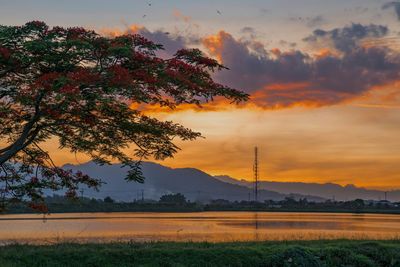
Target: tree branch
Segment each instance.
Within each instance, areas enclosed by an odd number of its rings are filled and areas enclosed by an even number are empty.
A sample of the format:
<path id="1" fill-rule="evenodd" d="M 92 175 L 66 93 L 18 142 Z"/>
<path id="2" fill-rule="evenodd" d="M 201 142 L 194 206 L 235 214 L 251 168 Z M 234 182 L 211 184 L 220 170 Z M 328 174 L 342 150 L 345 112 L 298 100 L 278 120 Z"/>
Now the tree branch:
<path id="1" fill-rule="evenodd" d="M 24 148 L 34 141 L 34 140 L 41 129 L 41 127 L 37 127 L 33 130 L 32 130 L 35 124 L 40 118 L 41 114 L 39 109 L 40 103 L 43 97 L 43 94 L 39 94 L 36 99 L 35 104 L 35 113 L 28 122 L 24 125 L 23 130 L 21 134 L 17 140 L 11 145 L 1 150 L 0 159 L 0 164 L 3 164 L 17 154 L 20 150 Z"/>

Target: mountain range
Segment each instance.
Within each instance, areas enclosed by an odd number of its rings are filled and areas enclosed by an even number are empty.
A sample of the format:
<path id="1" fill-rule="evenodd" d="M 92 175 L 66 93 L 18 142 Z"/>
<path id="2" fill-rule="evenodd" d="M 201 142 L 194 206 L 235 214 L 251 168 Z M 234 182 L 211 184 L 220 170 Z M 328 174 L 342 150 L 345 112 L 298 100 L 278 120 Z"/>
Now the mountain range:
<path id="1" fill-rule="evenodd" d="M 190 201 L 199 201 L 206 202 L 213 199 L 224 199 L 232 201 L 250 200 L 254 200 L 253 183 L 242 179 L 236 179 L 229 176 L 213 176 L 194 168 L 172 168 L 149 162 L 143 162 L 142 167 L 143 173 L 146 179 L 144 183 L 128 182 L 124 179 L 126 175 L 127 169 L 118 164 L 99 166 L 92 162 L 88 162 L 80 165 L 74 165 L 68 164 L 63 167 L 67 169 L 79 170 L 93 177 L 101 179 L 105 183 L 98 192 L 86 188 L 83 194 L 88 197 L 103 198 L 108 196 L 120 201 L 131 201 L 137 199 L 149 199 L 158 200 L 162 195 L 172 193 L 183 193 Z M 359 198 L 367 200 L 384 200 L 386 195 L 384 191 L 363 188 L 352 185 L 343 186 L 332 183 L 319 184 L 315 183 L 261 181 L 259 184 L 259 200 L 281 200 L 289 196 L 297 199 L 302 198 L 306 198 L 310 201 L 320 202 L 329 199 L 334 199 L 340 201 L 353 200 Z M 387 199 L 391 201 L 400 201 L 400 190 L 387 192 Z"/>
<path id="2" fill-rule="evenodd" d="M 155 163 L 147 162 L 142 162 L 142 169 L 145 179 L 145 183 L 128 182 L 124 179 L 128 169 L 117 164 L 99 166 L 92 162 L 88 162 L 80 165 L 75 165 L 67 164 L 62 167 L 66 169 L 79 170 L 92 177 L 101 179 L 104 183 L 98 192 L 87 188 L 81 193 L 87 197 L 103 198 L 109 196 L 116 200 L 123 201 L 132 201 L 136 199 L 149 199 L 158 200 L 162 195 L 172 193 L 183 193 L 190 201 L 200 201 L 205 202 L 215 199 L 224 199 L 232 201 L 250 200 L 254 199 L 253 189 L 247 186 L 223 181 L 200 170 L 193 168 L 170 168 Z M 258 194 L 258 199 L 261 201 L 272 199 L 273 200 L 282 200 L 290 195 L 266 189 L 261 189 Z M 324 198 L 307 195 L 297 194 L 291 194 L 290 196 L 296 199 L 307 197 L 306 198 L 313 201 L 325 201 Z"/>
<path id="3" fill-rule="evenodd" d="M 385 191 L 368 189 L 349 184 L 344 186 L 332 183 L 326 183 L 322 184 L 316 183 L 288 182 L 281 182 L 263 181 L 259 183 L 259 188 L 266 189 L 289 195 L 291 193 L 312 195 L 321 197 L 327 199 L 333 199 L 339 201 L 344 201 L 357 199 L 372 200 L 385 200 Z M 226 175 L 214 176 L 215 178 L 228 183 L 244 186 L 252 188 L 254 184 L 243 179 L 239 180 Z M 392 201 L 400 201 L 400 190 L 387 191 L 386 194 L 387 200 Z"/>

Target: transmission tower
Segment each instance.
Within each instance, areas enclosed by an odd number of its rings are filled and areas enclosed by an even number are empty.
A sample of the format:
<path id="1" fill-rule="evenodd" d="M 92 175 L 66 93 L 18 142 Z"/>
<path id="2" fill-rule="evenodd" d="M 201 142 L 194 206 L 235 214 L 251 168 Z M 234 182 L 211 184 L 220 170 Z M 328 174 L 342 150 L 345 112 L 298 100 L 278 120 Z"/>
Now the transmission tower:
<path id="1" fill-rule="evenodd" d="M 255 147 L 254 152 L 254 157 L 255 155 L 253 168 L 254 176 L 254 185 L 255 201 L 258 202 L 258 192 L 259 174 L 258 157 L 258 147 Z"/>

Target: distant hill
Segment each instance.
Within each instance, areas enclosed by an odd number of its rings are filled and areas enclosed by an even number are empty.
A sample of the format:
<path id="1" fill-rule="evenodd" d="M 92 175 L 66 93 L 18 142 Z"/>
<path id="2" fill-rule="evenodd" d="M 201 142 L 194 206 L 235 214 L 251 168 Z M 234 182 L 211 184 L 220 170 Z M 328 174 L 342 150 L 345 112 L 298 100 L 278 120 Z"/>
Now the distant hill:
<path id="1" fill-rule="evenodd" d="M 135 199 L 141 199 L 143 190 L 144 198 L 157 200 L 163 195 L 169 193 L 183 193 L 186 197 L 192 201 L 207 201 L 213 199 L 225 199 L 233 201 L 249 200 L 249 193 L 252 200 L 253 198 L 253 190 L 249 187 L 232 183 L 227 183 L 216 178 L 200 170 L 192 168 L 180 168 L 174 169 L 157 164 L 148 162 L 142 163 L 142 169 L 146 179 L 144 184 L 132 182 L 128 182 L 124 180 L 127 169 L 122 168 L 120 164 L 99 166 L 92 162 L 79 165 L 65 165 L 64 168 L 68 169 L 79 170 L 93 177 L 100 178 L 106 183 L 101 188 L 99 192 L 87 189 L 83 192 L 84 196 L 91 197 L 102 198 L 109 196 L 117 200 L 124 201 L 131 201 Z M 281 200 L 289 195 L 276 192 L 272 190 L 259 190 L 259 200 L 263 201 L 268 199 L 277 200 Z M 324 201 L 324 198 L 307 196 L 308 200 L 320 201 Z M 299 194 L 295 194 L 291 196 L 297 199 L 305 196 Z"/>
<path id="2" fill-rule="evenodd" d="M 351 185 L 342 186 L 337 184 L 331 183 L 320 184 L 316 183 L 286 182 L 276 182 L 264 181 L 259 183 L 259 187 L 266 190 L 270 190 L 285 194 L 296 193 L 294 194 L 311 195 L 329 199 L 335 198 L 337 200 L 353 200 L 358 198 L 368 200 L 383 200 L 385 195 L 384 191 L 368 189 L 354 186 L 350 184 Z M 252 187 L 253 183 L 243 180 L 235 179 L 229 176 L 224 175 L 222 176 L 213 176 L 217 179 L 224 182 L 243 186 Z M 388 200 L 393 201 L 400 201 L 400 190 L 395 190 L 387 193 Z"/>

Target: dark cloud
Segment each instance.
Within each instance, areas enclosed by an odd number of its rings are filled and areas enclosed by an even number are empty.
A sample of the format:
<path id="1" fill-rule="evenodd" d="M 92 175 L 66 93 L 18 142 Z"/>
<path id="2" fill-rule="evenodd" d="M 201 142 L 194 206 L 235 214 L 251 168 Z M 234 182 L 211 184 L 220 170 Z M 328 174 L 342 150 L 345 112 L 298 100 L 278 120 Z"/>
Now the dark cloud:
<path id="1" fill-rule="evenodd" d="M 165 57 L 169 57 L 173 55 L 178 50 L 187 47 L 187 43 L 190 42 L 192 43 L 196 41 L 190 38 L 172 34 L 168 32 L 160 30 L 152 31 L 151 31 L 146 28 L 140 28 L 137 32 L 146 38 L 156 43 L 162 44 L 164 48 L 164 50 L 162 53 Z"/>
<path id="2" fill-rule="evenodd" d="M 383 10 L 390 9 L 394 9 L 395 12 L 398 20 L 400 21 L 400 2 L 390 2 L 383 4 L 382 7 Z"/>
<path id="3" fill-rule="evenodd" d="M 134 25 L 126 26 L 125 30 L 113 29 L 106 29 L 108 28 L 101 29 L 101 33 L 107 36 L 116 36 L 124 34 L 139 34 L 148 39 L 158 44 L 162 44 L 164 49 L 165 50 L 160 51 L 160 57 L 170 57 L 174 55 L 177 50 L 185 48 L 190 44 L 200 44 L 200 39 L 196 36 L 188 35 L 184 36 L 179 34 L 169 32 L 161 29 L 153 31 L 148 30 L 147 28 L 142 26 L 133 24 Z"/>
<path id="4" fill-rule="evenodd" d="M 240 32 L 243 36 L 242 35 L 242 39 L 247 40 L 251 40 L 251 42 L 250 43 L 254 41 L 259 37 L 259 33 L 253 27 L 249 27 L 248 26 L 241 28 Z"/>
<path id="5" fill-rule="evenodd" d="M 213 42 L 204 42 L 211 52 L 231 69 L 217 74 L 216 78 L 220 81 L 231 86 L 239 88 L 251 93 L 256 104 L 268 108 L 302 105 L 319 106 L 339 103 L 361 95 L 374 87 L 398 80 L 400 76 L 400 56 L 391 54 L 387 49 L 377 48 L 364 48 L 358 45 L 354 40 L 362 38 L 369 35 L 378 36 L 385 32 L 385 27 L 379 26 L 365 26 L 366 28 L 353 25 L 353 26 L 328 32 L 317 31 L 313 36 L 317 38 L 329 36 L 335 40 L 341 40 L 334 44 L 343 51 L 342 55 L 336 55 L 330 52 L 317 56 L 313 56 L 301 51 L 282 52 L 276 49 L 260 54 L 253 53 L 247 44 L 235 39 L 232 35 L 222 32 L 213 37 Z"/>
<path id="6" fill-rule="evenodd" d="M 319 15 L 318 16 L 312 17 L 307 19 L 306 25 L 311 28 L 317 27 L 323 25 L 327 23 L 327 21 L 323 16 Z"/>
<path id="7" fill-rule="evenodd" d="M 327 31 L 319 29 L 315 30 L 313 34 L 303 40 L 312 44 L 316 44 L 321 43 L 325 46 L 331 44 L 338 50 L 344 52 L 350 51 L 359 46 L 359 42 L 367 38 L 380 38 L 388 34 L 389 29 L 385 26 L 372 24 L 369 25 L 355 24 L 350 25 L 350 26 L 342 28 L 338 28 L 331 30 Z"/>
<path id="8" fill-rule="evenodd" d="M 284 46 L 292 48 L 295 48 L 297 45 L 297 43 L 293 42 L 289 42 L 284 40 L 280 40 L 279 43 L 280 46 Z"/>
<path id="9" fill-rule="evenodd" d="M 256 31 L 253 27 L 245 26 L 247 27 L 243 27 L 240 31 L 241 33 L 246 34 L 255 34 L 256 32 Z"/>
<path id="10" fill-rule="evenodd" d="M 326 24 L 327 22 L 326 18 L 325 18 L 321 15 L 317 15 L 319 16 L 309 17 L 292 17 L 288 20 L 298 23 L 302 23 L 306 25 L 308 27 L 313 28 L 321 26 Z"/>
<path id="11" fill-rule="evenodd" d="M 323 42 L 325 49 L 316 55 L 312 55 L 303 51 L 293 49 L 288 52 L 283 52 L 278 49 L 268 49 L 263 43 L 251 38 L 244 38 L 236 39 L 231 34 L 221 31 L 216 35 L 203 38 L 194 36 L 190 37 L 168 34 L 162 30 L 150 31 L 146 28 L 134 27 L 132 32 L 138 33 L 155 42 L 163 44 L 166 48 L 163 56 L 168 57 L 174 54 L 179 49 L 194 45 L 203 45 L 210 54 L 219 60 L 231 70 L 215 73 L 215 78 L 220 82 L 235 88 L 241 89 L 251 94 L 253 103 L 266 108 L 279 108 L 299 105 L 316 106 L 330 105 L 348 101 L 365 93 L 372 89 L 395 81 L 400 80 L 400 54 L 388 48 L 372 46 L 368 47 L 361 45 L 362 41 L 367 38 L 380 38 L 385 36 L 389 30 L 384 26 L 353 24 L 347 27 L 330 30 L 331 31 L 317 30 L 304 40 L 312 44 Z M 253 34 L 255 29 L 247 27 L 243 31 Z"/>
<path id="12" fill-rule="evenodd" d="M 367 13 L 370 9 L 366 7 L 360 6 L 356 6 L 356 7 L 350 8 L 346 8 L 345 7 L 344 12 L 351 14 L 349 15 L 361 15 Z"/>

